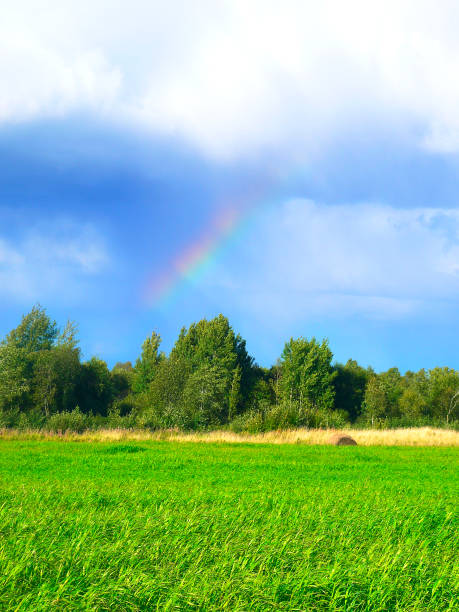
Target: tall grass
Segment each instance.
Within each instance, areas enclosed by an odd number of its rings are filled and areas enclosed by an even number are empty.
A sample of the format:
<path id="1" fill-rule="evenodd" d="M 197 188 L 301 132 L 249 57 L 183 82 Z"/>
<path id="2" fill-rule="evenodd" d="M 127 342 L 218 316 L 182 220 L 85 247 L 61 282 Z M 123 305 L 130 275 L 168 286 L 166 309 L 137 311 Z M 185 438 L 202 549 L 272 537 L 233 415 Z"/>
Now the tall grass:
<path id="1" fill-rule="evenodd" d="M 78 431 L 70 430 L 60 432 L 41 430 L 28 430 L 0 429 L 0 439 L 22 439 L 26 440 L 57 439 L 99 442 L 129 440 L 166 440 L 178 442 L 200 442 L 207 443 L 220 442 L 224 443 L 287 444 L 302 444 L 317 445 L 328 444 L 333 434 L 342 432 L 352 436 L 360 446 L 459 446 L 459 431 L 427 427 L 419 428 L 389 429 L 385 430 L 355 429 L 338 430 L 334 429 L 293 429 L 251 434 L 220 430 L 205 432 L 181 432 L 177 430 L 164 430 L 152 431 L 120 428 Z"/>
<path id="2" fill-rule="evenodd" d="M 456 448 L 434 448 L 334 447 L 279 444 L 191 444 L 143 439 L 90 443 L 80 440 L 0 440 L 0 610 L 229 610 L 233 611 L 308 610 L 366 611 L 373 610 L 457 610 L 459 606 L 458 512 L 459 456 Z"/>

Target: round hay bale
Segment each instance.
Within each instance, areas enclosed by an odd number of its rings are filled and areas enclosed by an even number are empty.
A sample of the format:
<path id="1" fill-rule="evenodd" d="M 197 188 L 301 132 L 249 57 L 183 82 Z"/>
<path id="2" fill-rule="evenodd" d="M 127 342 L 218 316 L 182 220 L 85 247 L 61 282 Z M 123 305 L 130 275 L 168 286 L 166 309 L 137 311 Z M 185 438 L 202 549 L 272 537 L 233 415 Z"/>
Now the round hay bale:
<path id="1" fill-rule="evenodd" d="M 351 436 L 343 434 L 335 433 L 337 434 L 333 434 L 329 440 L 329 443 L 333 445 L 340 446 L 353 446 L 357 445 L 357 443 Z"/>

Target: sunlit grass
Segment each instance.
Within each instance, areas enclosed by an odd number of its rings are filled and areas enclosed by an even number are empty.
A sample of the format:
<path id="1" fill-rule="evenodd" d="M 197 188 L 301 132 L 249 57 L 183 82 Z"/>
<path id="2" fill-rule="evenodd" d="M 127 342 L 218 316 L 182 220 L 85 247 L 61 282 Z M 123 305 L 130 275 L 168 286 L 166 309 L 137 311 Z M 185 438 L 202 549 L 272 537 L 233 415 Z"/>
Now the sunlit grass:
<path id="1" fill-rule="evenodd" d="M 192 444 L 141 439 L 90 443 L 49 440 L 1 440 L 0 445 L 0 610 L 405 610 L 457 610 L 459 605 L 458 516 L 459 456 L 456 448 L 343 447 L 267 444 Z"/>
<path id="2" fill-rule="evenodd" d="M 96 442 L 130 440 L 166 440 L 180 442 L 200 442 L 294 444 L 298 443 L 314 445 L 321 444 L 329 444 L 330 437 L 339 430 L 299 429 L 276 431 L 254 434 L 235 433 L 227 430 L 221 430 L 205 432 L 182 432 L 174 430 L 154 431 L 143 430 L 111 429 L 88 431 L 81 434 L 69 431 L 58 434 L 53 432 L 33 431 L 21 431 L 9 429 L 0 429 L 0 439 L 59 439 Z M 459 446 L 459 432 L 455 430 L 426 427 L 416 428 L 393 429 L 381 430 L 357 429 L 342 430 L 347 435 L 351 435 L 359 445 L 368 446 L 448 446 Z"/>

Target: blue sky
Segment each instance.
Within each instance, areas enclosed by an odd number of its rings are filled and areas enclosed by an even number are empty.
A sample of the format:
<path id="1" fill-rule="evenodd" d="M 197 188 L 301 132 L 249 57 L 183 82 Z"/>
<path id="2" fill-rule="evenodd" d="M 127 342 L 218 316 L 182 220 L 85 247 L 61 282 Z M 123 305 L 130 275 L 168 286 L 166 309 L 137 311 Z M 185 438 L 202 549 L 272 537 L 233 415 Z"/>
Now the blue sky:
<path id="1" fill-rule="evenodd" d="M 459 84 L 459 11 L 454 2 L 322 2 L 223 2 L 120 2 L 50 1 L 38 16 L 33 2 L 21 1 L 5 10 L 0 32 L 0 337 L 6 333 L 38 301 L 62 324 L 68 318 L 78 321 L 84 356 L 96 354 L 112 365 L 119 360 L 136 360 L 142 340 L 154 329 L 162 335 L 166 351 L 170 349 L 182 325 L 223 312 L 247 341 L 248 349 L 263 366 L 274 362 L 289 336 L 328 337 L 337 361 L 352 358 L 381 370 L 396 365 L 402 370 L 443 365 L 459 368 L 457 345 L 459 338 Z M 145 287 L 195 242 L 228 204 L 242 202 L 255 190 L 261 194 L 249 205 L 256 207 L 200 274 L 180 283 L 170 299 L 156 304 L 144 300 Z"/>

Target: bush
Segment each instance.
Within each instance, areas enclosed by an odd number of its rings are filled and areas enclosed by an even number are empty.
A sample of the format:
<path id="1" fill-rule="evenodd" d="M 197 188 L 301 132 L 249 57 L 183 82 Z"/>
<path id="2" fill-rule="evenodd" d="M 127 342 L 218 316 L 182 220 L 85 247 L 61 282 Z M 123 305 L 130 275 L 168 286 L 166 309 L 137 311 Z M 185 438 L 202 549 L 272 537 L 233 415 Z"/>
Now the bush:
<path id="1" fill-rule="evenodd" d="M 44 424 L 46 420 L 41 410 L 35 409 L 25 412 L 15 409 L 13 410 L 8 410 L 0 411 L 0 428 L 15 428 L 23 430 L 30 429 L 40 429 Z"/>
<path id="2" fill-rule="evenodd" d="M 278 405 L 273 407 L 266 413 L 265 420 L 265 430 L 286 429 L 301 427 L 310 428 L 342 428 L 348 424 L 348 416 L 346 412 L 340 410 L 334 411 L 316 408 L 309 406 L 301 406 L 297 403 L 293 402 Z"/>
<path id="3" fill-rule="evenodd" d="M 116 429 L 131 429 L 135 428 L 138 424 L 137 419 L 137 415 L 135 411 L 125 415 L 121 414 L 118 408 L 112 408 L 109 412 L 106 418 L 102 417 L 99 427 L 104 427 Z"/>
<path id="4" fill-rule="evenodd" d="M 146 408 L 139 414 L 136 420 L 136 424 L 138 427 L 153 430 L 164 428 L 163 421 L 159 416 L 157 411 L 151 408 Z"/>
<path id="5" fill-rule="evenodd" d="M 331 411 L 318 409 L 320 410 L 310 410 L 307 416 L 308 424 L 302 426 L 306 426 L 310 428 L 325 429 L 331 428 L 334 429 L 341 429 L 350 425 L 349 416 L 347 412 L 343 410 L 335 410 Z"/>
<path id="6" fill-rule="evenodd" d="M 91 421 L 91 417 L 83 414 L 77 406 L 73 411 L 56 413 L 49 417 L 45 426 L 45 429 L 54 432 L 61 432 L 70 431 L 78 433 L 81 433 L 85 430 L 90 428 L 92 424 Z"/>
<path id="7" fill-rule="evenodd" d="M 13 428 L 18 427 L 19 420 L 21 415 L 20 411 L 16 409 L 17 410 L 0 410 L 0 428 Z"/>
<path id="8" fill-rule="evenodd" d="M 263 413 L 260 411 L 252 410 L 245 413 L 239 415 L 233 419 L 229 426 L 230 430 L 236 433 L 246 432 L 251 433 L 256 433 L 264 431 L 264 424 Z"/>
<path id="9" fill-rule="evenodd" d="M 451 421 L 448 425 L 443 418 L 434 418 L 427 416 L 421 416 L 411 417 L 407 416 L 397 417 L 387 417 L 375 419 L 372 420 L 364 415 L 362 415 L 354 424 L 355 428 L 366 429 L 378 429 L 382 430 L 386 429 L 427 427 L 447 429 L 459 430 L 459 421 Z"/>
<path id="10" fill-rule="evenodd" d="M 292 429 L 300 426 L 300 412 L 296 404 L 293 402 L 289 404 L 285 403 L 280 404 L 270 407 L 266 412 L 264 418 L 264 431 L 275 430 Z"/>
<path id="11" fill-rule="evenodd" d="M 27 412 L 21 412 L 19 420 L 17 426 L 20 429 L 39 429 L 43 426 L 46 421 L 46 417 L 39 408 L 35 408 Z"/>
<path id="12" fill-rule="evenodd" d="M 333 411 L 322 409 L 300 406 L 299 403 L 291 402 L 267 407 L 263 410 L 259 411 L 249 411 L 238 416 L 231 422 L 230 427 L 231 431 L 254 433 L 266 431 L 291 429 L 300 427 L 311 428 L 342 428 L 349 424 L 349 418 L 347 413 L 341 410 Z"/>

